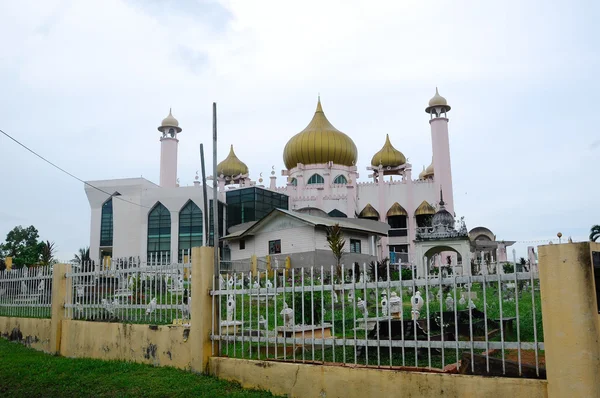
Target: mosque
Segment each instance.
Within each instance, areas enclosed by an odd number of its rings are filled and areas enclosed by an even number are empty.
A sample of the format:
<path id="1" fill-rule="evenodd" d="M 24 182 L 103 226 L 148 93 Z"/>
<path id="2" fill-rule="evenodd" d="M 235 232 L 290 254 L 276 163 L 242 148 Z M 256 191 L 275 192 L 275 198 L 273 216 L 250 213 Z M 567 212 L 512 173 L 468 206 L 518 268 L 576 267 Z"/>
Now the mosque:
<path id="1" fill-rule="evenodd" d="M 367 168 L 368 181 L 359 181 L 358 148 L 349 136 L 335 128 L 326 116 L 319 98 L 313 118 L 304 129 L 289 139 L 283 151 L 285 186 L 277 187 L 275 171 L 271 172 L 269 184 L 251 180 L 248 166 L 237 157 L 231 145 L 229 155 L 217 165 L 219 209 L 218 216 L 219 236 L 224 236 L 224 257 L 241 258 L 247 242 L 237 239 L 251 229 L 253 237 L 259 233 L 255 224 L 276 209 L 288 210 L 282 216 L 301 214 L 311 218 L 315 225 L 326 225 L 331 218 L 343 218 L 359 227 L 350 226 L 357 234 L 363 227 L 370 241 L 364 241 L 362 252 L 378 259 L 389 258 L 392 263 L 409 263 L 414 260 L 420 240 L 418 231 L 432 226 L 432 221 L 440 210 L 447 213 L 445 228 L 454 229 L 454 203 L 448 126 L 450 106 L 437 90 L 424 110 L 429 116 L 432 146 L 432 162 L 416 176 L 403 153 L 395 147 L 390 136 L 380 137 L 383 146 L 373 156 Z M 159 127 L 161 147 L 160 160 L 160 181 L 158 185 L 143 178 L 91 181 L 84 187 L 91 207 L 90 255 L 94 260 L 106 257 L 138 257 L 143 261 L 182 259 L 192 246 L 212 244 L 212 203 L 207 218 L 201 186 L 197 176 L 193 187 L 180 187 L 177 175 L 177 149 L 182 129 L 170 111 Z M 461 236 L 469 241 L 469 252 L 486 251 L 499 260 L 506 260 L 506 246 L 514 242 L 497 242 L 491 230 L 479 226 L 469 235 L 465 232 Z M 381 226 L 360 224 L 361 218 L 385 225 L 383 234 Z M 294 247 L 277 240 L 282 254 Z M 464 255 L 454 253 L 454 263 L 464 260 Z M 210 182 L 207 188 L 209 199 L 213 196 Z M 379 231 L 370 236 L 366 231 Z M 268 254 L 276 254 L 269 249 Z"/>

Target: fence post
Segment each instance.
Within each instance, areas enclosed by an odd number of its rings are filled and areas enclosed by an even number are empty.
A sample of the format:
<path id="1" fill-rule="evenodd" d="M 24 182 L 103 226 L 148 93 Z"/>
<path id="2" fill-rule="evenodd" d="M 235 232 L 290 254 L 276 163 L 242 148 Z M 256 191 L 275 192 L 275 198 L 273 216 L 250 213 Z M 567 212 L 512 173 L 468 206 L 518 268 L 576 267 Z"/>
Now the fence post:
<path id="1" fill-rule="evenodd" d="M 594 279 L 594 273 L 591 255 L 592 251 L 600 251 L 600 244 L 587 242 L 540 246 L 539 251 L 539 272 L 542 306 L 542 314 L 548 387 L 548 397 L 600 397 L 600 347 L 599 343 L 600 333 L 599 318 Z"/>
<path id="2" fill-rule="evenodd" d="M 257 257 L 254 253 L 251 257 L 251 274 L 253 278 L 257 277 L 257 269 L 258 271 L 257 262 Z"/>
<path id="3" fill-rule="evenodd" d="M 192 248 L 192 284 L 191 288 L 192 292 L 191 319 L 191 366 L 193 371 L 200 373 L 208 373 L 208 367 L 209 359 L 212 354 L 211 348 L 212 344 L 210 339 L 212 322 L 212 301 L 209 291 L 212 289 L 214 276 L 214 248 L 205 246 Z"/>
<path id="4" fill-rule="evenodd" d="M 66 273 L 71 271 L 71 267 L 69 264 L 56 264 L 53 266 L 52 285 L 51 320 L 51 334 L 49 348 L 50 353 L 55 354 L 59 354 L 60 350 L 62 326 L 62 322 L 65 317 L 65 311 L 64 306 L 67 295 L 67 291 L 70 289 L 70 285 L 69 281 L 66 277 Z"/>

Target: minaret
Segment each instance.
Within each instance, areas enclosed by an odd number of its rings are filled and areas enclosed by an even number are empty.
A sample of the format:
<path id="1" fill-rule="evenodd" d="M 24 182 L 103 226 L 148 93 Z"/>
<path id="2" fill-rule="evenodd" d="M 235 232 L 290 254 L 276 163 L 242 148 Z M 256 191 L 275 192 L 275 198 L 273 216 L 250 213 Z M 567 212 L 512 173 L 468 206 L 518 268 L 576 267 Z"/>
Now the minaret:
<path id="1" fill-rule="evenodd" d="M 447 112 L 451 109 L 444 97 L 440 96 L 436 87 L 436 92 L 433 98 L 429 101 L 429 105 L 425 110 L 430 116 L 430 121 L 432 140 L 433 164 L 434 174 L 433 178 L 436 188 L 443 190 L 446 195 L 445 205 L 447 210 L 454 215 L 454 206 L 450 155 Z"/>
<path id="2" fill-rule="evenodd" d="M 177 170 L 178 142 L 177 136 L 182 130 L 179 126 L 178 121 L 172 116 L 171 109 L 168 116 L 162 120 L 161 126 L 157 128 L 162 134 L 160 139 L 161 143 L 160 172 L 160 186 L 163 187 L 173 188 L 177 187 Z"/>

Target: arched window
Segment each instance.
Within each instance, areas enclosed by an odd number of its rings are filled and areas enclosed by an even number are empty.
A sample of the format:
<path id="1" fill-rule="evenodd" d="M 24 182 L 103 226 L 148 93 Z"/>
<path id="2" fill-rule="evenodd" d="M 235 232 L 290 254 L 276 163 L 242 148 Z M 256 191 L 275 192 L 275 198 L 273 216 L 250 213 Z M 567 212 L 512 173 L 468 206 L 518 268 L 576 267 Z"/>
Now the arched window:
<path id="1" fill-rule="evenodd" d="M 157 262 L 159 261 L 170 262 L 171 227 L 171 216 L 169 211 L 165 206 L 158 202 L 150 212 L 148 216 L 148 230 L 147 261 Z"/>
<path id="2" fill-rule="evenodd" d="M 335 178 L 333 183 L 336 184 L 347 184 L 348 181 L 344 175 L 339 175 L 336 177 Z"/>
<path id="3" fill-rule="evenodd" d="M 184 258 L 184 254 L 190 256 L 192 247 L 202 246 L 203 240 L 203 217 L 202 210 L 191 200 L 180 210 L 179 217 L 178 256 L 179 262 L 183 262 Z"/>
<path id="4" fill-rule="evenodd" d="M 100 247 L 109 247 L 113 246 L 113 211 L 112 196 L 102 205 L 101 216 Z"/>
<path id="5" fill-rule="evenodd" d="M 324 179 L 321 175 L 317 174 L 313 174 L 309 179 L 307 183 L 308 184 L 322 184 L 324 183 Z"/>
<path id="6" fill-rule="evenodd" d="M 290 181 L 290 184 L 294 186 L 297 186 L 298 183 L 296 178 L 292 178 Z"/>

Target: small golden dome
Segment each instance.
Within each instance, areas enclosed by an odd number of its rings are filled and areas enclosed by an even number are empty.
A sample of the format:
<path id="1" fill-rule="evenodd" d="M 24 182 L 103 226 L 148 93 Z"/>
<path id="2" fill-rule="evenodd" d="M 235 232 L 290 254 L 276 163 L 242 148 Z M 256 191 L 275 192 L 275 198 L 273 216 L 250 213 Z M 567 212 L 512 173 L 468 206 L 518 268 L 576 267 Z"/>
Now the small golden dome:
<path id="1" fill-rule="evenodd" d="M 434 171 L 433 160 L 432 158 L 432 162 L 420 175 L 419 173 L 419 178 L 422 179 L 433 179 L 434 175 Z"/>
<path id="2" fill-rule="evenodd" d="M 369 202 L 359 214 L 358 218 L 363 218 L 379 220 L 380 216 L 376 209 L 375 209 Z"/>
<path id="3" fill-rule="evenodd" d="M 424 215 L 433 215 L 436 213 L 436 209 L 430 204 L 426 201 L 424 200 L 418 207 L 415 212 L 415 216 Z"/>
<path id="4" fill-rule="evenodd" d="M 339 165 L 352 166 L 356 164 L 357 158 L 357 150 L 356 146 L 350 137 L 336 129 L 328 120 L 324 113 L 319 99 L 315 113 L 311 121 L 305 129 L 291 138 L 285 146 L 283 157 L 284 162 L 287 169 L 292 169 L 299 163 L 306 164 L 323 164 L 330 161 Z"/>
<path id="5" fill-rule="evenodd" d="M 448 112 L 451 108 L 448 104 L 446 99 L 439 94 L 438 89 L 436 86 L 436 92 L 434 96 L 429 100 L 429 106 L 424 110 L 428 113 L 431 113 L 432 108 L 439 107 L 443 107 L 443 112 Z"/>
<path id="6" fill-rule="evenodd" d="M 248 174 L 248 169 L 247 165 L 240 160 L 234 153 L 233 145 L 231 145 L 229 154 L 224 160 L 217 165 L 217 175 L 232 176 L 237 176 L 241 174 Z"/>
<path id="7" fill-rule="evenodd" d="M 429 102 L 429 106 L 446 106 L 447 104 L 447 100 L 439 94 L 438 89 L 436 86 L 436 91 L 435 95 L 431 98 Z"/>
<path id="8" fill-rule="evenodd" d="M 421 179 L 425 179 L 425 175 L 426 171 L 425 166 L 423 166 L 423 170 L 419 173 L 419 177 L 417 178 Z"/>
<path id="9" fill-rule="evenodd" d="M 374 167 L 379 167 L 380 165 L 384 167 L 395 167 L 400 166 L 406 163 L 406 159 L 404 155 L 393 146 L 390 141 L 388 133 L 386 136 L 386 140 L 384 145 L 381 150 L 376 153 L 373 157 L 370 164 Z"/>
<path id="10" fill-rule="evenodd" d="M 174 118 L 170 108 L 169 113 L 169 115 L 165 118 L 162 120 L 161 125 L 158 129 L 160 131 L 165 127 L 174 127 L 180 133 L 182 129 L 179 126 L 178 120 Z"/>
<path id="11" fill-rule="evenodd" d="M 386 215 L 387 217 L 400 216 L 408 216 L 408 214 L 406 210 L 397 202 L 395 202 L 390 208 L 387 213 Z"/>

